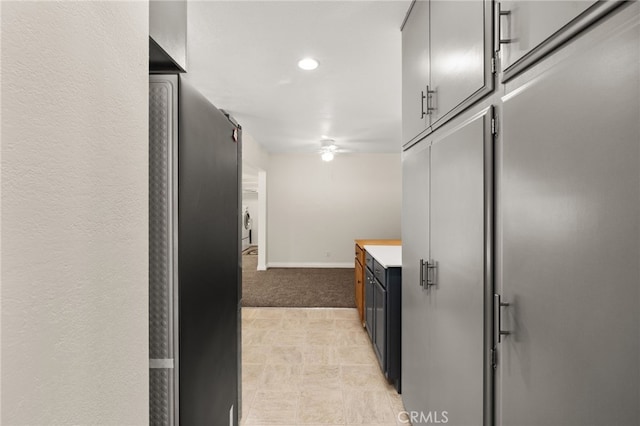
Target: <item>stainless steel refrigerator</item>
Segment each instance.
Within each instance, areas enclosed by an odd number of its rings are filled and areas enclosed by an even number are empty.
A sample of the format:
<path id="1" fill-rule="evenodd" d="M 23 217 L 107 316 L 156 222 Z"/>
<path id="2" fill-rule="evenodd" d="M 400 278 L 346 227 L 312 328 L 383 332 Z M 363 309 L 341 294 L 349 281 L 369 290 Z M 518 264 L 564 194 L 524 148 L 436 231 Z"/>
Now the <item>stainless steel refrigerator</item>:
<path id="1" fill-rule="evenodd" d="M 241 272 L 240 265 L 240 200 L 241 128 L 178 75 L 150 75 L 149 91 L 149 299 L 150 425 L 225 425 L 238 423 L 239 380 L 239 317 Z"/>

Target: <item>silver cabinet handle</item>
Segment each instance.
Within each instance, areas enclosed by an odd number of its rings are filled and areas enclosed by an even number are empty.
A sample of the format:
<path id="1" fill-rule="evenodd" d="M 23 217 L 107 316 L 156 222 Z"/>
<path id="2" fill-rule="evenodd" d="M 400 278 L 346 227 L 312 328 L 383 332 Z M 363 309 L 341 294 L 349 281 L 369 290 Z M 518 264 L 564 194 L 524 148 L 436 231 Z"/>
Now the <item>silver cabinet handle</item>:
<path id="1" fill-rule="evenodd" d="M 424 91 L 421 91 L 421 96 L 420 100 L 421 104 L 421 117 L 419 118 L 423 119 L 425 117 L 426 113 L 424 109 L 424 101 L 426 98 Z"/>
<path id="2" fill-rule="evenodd" d="M 510 331 L 506 331 L 502 330 L 501 321 L 501 314 L 502 308 L 510 306 L 510 303 L 505 303 L 501 301 L 501 296 L 498 294 L 494 294 L 494 307 L 495 311 L 494 322 L 495 326 L 494 335 L 497 343 L 501 343 L 502 336 L 510 335 L 511 333 Z"/>
<path id="3" fill-rule="evenodd" d="M 511 11 L 503 10 L 501 8 L 501 3 L 498 2 L 497 7 L 498 11 L 497 22 L 497 37 L 499 41 L 498 46 L 498 50 L 502 44 L 509 44 L 513 42 L 513 39 L 509 38 L 510 39 L 502 39 L 502 27 L 501 23 L 503 17 L 508 17 L 511 15 Z"/>
<path id="4" fill-rule="evenodd" d="M 437 265 L 436 261 L 430 260 L 426 263 L 427 272 L 426 270 L 426 282 L 425 287 L 435 286 L 436 282 L 435 278 L 431 278 L 435 272 Z"/>
<path id="5" fill-rule="evenodd" d="M 436 93 L 436 91 L 435 90 L 431 90 L 429 85 L 427 85 L 426 88 L 426 95 L 427 105 L 426 114 L 428 115 L 432 115 L 435 110 L 435 109 L 432 105 L 432 95 Z"/>
<path id="6" fill-rule="evenodd" d="M 435 281 L 431 277 L 431 271 L 436 269 L 436 261 L 425 261 L 424 259 L 420 259 L 419 272 L 419 282 L 420 286 L 426 289 L 431 286 L 435 286 Z"/>

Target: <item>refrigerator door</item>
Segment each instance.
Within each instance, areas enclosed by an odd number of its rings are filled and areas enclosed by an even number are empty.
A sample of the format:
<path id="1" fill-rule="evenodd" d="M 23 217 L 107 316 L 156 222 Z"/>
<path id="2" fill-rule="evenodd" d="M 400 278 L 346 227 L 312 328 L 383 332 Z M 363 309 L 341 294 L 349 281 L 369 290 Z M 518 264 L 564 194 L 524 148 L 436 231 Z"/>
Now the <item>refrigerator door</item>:
<path id="1" fill-rule="evenodd" d="M 238 325 L 240 233 L 240 181 L 239 176 L 240 148 L 234 137 L 235 126 L 201 94 L 181 78 L 179 102 L 179 152 L 178 158 L 179 226 L 180 380 L 180 425 L 228 425 L 230 409 L 237 422 L 238 383 L 237 378 L 239 366 Z"/>

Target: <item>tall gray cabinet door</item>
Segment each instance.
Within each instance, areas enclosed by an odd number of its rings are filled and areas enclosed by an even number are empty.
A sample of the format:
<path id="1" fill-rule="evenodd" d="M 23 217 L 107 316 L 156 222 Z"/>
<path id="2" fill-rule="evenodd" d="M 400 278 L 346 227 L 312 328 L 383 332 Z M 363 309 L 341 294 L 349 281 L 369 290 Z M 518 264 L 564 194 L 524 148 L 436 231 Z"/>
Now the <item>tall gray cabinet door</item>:
<path id="1" fill-rule="evenodd" d="M 640 327 L 640 213 L 640 56 L 639 8 L 637 3 L 619 13 L 581 43 L 582 50 L 573 53 L 505 97 L 503 116 L 501 279 L 503 302 L 511 304 L 502 309 L 502 328 L 511 332 L 500 345 L 499 374 L 502 425 L 639 425 L 640 369 L 639 331 Z"/>
<path id="2" fill-rule="evenodd" d="M 425 375 L 428 385 L 427 409 L 448 413 L 448 423 L 455 425 L 481 425 L 483 421 L 484 328 L 484 296 L 486 283 L 484 278 L 485 240 L 484 228 L 485 222 L 484 184 L 485 172 L 485 150 L 490 148 L 490 138 L 487 134 L 489 112 L 472 120 L 461 124 L 457 130 L 440 140 L 433 143 L 431 150 L 431 258 L 436 264 L 436 271 L 431 271 L 435 284 L 428 288 L 429 298 L 426 308 L 427 316 L 424 327 L 429 344 Z"/>
<path id="3" fill-rule="evenodd" d="M 430 89 L 434 91 L 430 100 L 430 105 L 433 109 L 431 116 L 431 125 L 439 126 L 476 101 L 493 89 L 493 76 L 491 72 L 492 42 L 492 2 L 483 0 L 445 1 L 431 1 L 430 15 L 431 19 L 430 38 Z"/>
<path id="4" fill-rule="evenodd" d="M 429 83 L 429 0 L 417 0 L 413 5 L 402 31 L 402 136 L 403 144 L 416 139 L 418 135 L 426 129 L 428 122 L 426 97 L 426 87 Z"/>
<path id="5" fill-rule="evenodd" d="M 408 411 L 420 411 L 428 407 L 424 392 L 427 381 L 425 366 L 428 356 L 428 343 L 424 328 L 426 320 L 427 293 L 421 285 L 421 261 L 429 260 L 429 146 L 426 140 L 403 153 L 403 166 L 402 251 L 402 298 L 401 321 L 402 327 L 401 352 L 402 396 L 405 407 Z"/>

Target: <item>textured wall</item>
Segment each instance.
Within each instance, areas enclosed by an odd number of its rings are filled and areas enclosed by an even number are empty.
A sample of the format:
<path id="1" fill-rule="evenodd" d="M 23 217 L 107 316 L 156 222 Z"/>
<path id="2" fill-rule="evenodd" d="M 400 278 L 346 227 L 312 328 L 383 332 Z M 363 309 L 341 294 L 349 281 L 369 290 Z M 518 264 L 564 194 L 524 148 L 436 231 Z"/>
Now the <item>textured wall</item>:
<path id="1" fill-rule="evenodd" d="M 401 196 L 401 159 L 399 154 L 338 154 L 332 162 L 323 162 L 318 154 L 271 154 L 269 163 L 267 215 L 268 231 L 268 265 L 275 266 L 353 266 L 354 251 L 354 238 L 400 238 Z"/>
<path id="2" fill-rule="evenodd" d="M 2 425 L 62 425 L 79 424 L 148 425 L 147 248 L 147 178 L 148 6 L 147 2 L 2 2 L 2 260 L 1 288 L 2 310 Z"/>

